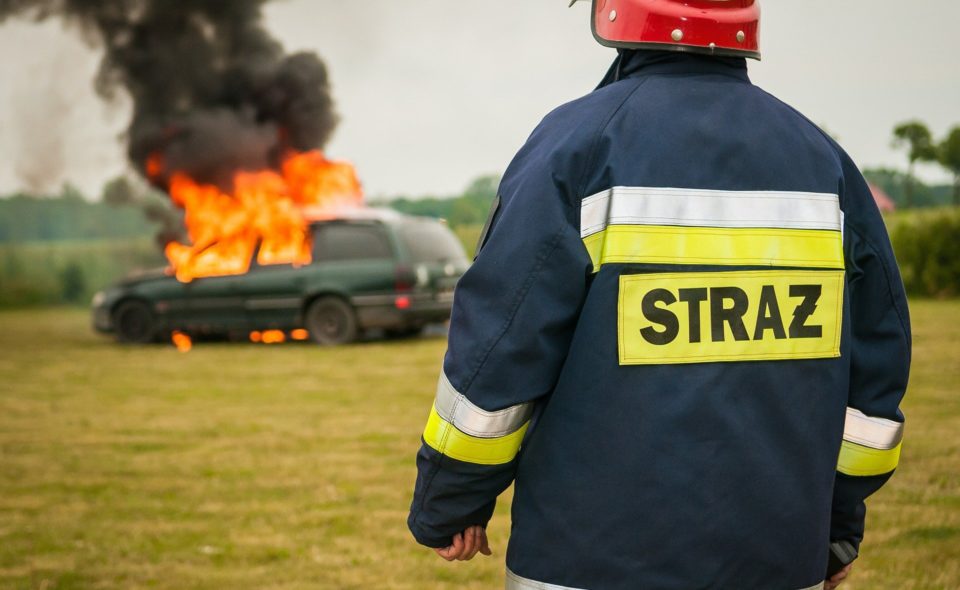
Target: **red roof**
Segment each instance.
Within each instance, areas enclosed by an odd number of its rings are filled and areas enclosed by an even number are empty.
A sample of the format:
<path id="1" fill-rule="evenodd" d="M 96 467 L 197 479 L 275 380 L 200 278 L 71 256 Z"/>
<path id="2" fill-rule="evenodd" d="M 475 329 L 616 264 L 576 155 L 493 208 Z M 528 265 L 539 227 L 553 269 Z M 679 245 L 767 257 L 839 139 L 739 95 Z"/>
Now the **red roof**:
<path id="1" fill-rule="evenodd" d="M 882 189 L 876 185 L 868 182 L 868 185 L 871 191 L 873 197 L 880 211 L 885 213 L 894 211 L 896 209 L 896 205 L 892 198 Z"/>

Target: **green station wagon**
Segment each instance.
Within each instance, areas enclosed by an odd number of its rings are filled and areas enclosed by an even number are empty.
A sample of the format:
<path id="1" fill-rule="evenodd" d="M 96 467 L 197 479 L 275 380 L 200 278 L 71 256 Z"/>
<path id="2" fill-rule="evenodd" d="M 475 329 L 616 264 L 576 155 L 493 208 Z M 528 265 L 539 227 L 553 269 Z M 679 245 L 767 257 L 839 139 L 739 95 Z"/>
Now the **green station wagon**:
<path id="1" fill-rule="evenodd" d="M 446 321 L 450 315 L 455 284 L 469 265 L 460 242 L 443 223 L 429 218 L 413 217 L 382 209 L 364 209 L 332 220 L 312 223 L 312 263 L 304 266 L 256 264 L 256 252 L 247 274 L 200 278 L 184 284 L 162 270 L 133 276 L 95 295 L 93 302 L 93 324 L 97 331 L 114 334 L 120 343 L 146 343 L 167 337 L 174 329 L 195 336 L 213 335 L 244 336 L 253 331 L 306 329 L 315 342 L 329 346 L 353 341 L 366 330 L 378 329 L 391 336 L 414 335 L 429 323 Z"/>

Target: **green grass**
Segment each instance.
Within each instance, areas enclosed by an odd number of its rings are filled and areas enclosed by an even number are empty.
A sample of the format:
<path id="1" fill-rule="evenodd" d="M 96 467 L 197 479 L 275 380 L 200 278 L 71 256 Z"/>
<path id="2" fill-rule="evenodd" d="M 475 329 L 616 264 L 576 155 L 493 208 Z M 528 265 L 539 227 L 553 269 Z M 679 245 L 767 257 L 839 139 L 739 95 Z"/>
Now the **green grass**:
<path id="1" fill-rule="evenodd" d="M 201 344 L 185 355 L 168 346 L 122 347 L 89 332 L 86 313 L 70 310 L 0 312 L 0 555 L 0 588 L 86 588 L 349 588 L 502 588 L 503 557 L 508 531 L 508 497 L 501 501 L 490 531 L 495 558 L 449 564 L 413 543 L 404 523 L 416 472 L 413 463 L 445 345 L 440 337 L 322 349 L 309 345 Z M 870 501 L 867 541 L 847 589 L 954 589 L 960 587 L 960 358 L 960 301 L 923 301 L 913 305 L 916 347 L 911 390 L 904 408 L 909 421 L 901 468 L 889 486 Z"/>

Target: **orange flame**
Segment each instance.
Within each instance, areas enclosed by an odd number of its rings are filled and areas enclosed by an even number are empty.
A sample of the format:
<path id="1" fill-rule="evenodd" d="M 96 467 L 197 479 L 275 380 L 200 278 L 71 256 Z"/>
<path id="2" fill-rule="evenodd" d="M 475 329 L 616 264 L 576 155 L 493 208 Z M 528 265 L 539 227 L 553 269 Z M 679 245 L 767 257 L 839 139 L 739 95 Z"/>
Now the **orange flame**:
<path id="1" fill-rule="evenodd" d="M 239 274 L 246 273 L 258 244 L 257 263 L 262 265 L 281 264 L 304 265 L 311 261 L 308 221 L 330 216 L 340 209 L 359 206 L 362 202 L 362 190 L 354 169 L 349 163 L 328 160 L 318 151 L 291 154 L 284 161 L 279 171 L 238 172 L 234 177 L 234 194 L 226 194 L 215 186 L 199 184 L 185 174 L 177 172 L 170 177 L 169 190 L 173 203 L 184 209 L 190 245 L 172 242 L 166 246 L 165 253 L 178 279 L 185 282 L 197 277 Z M 148 171 L 162 165 L 162 160 L 150 159 L 147 163 Z"/>
<path id="2" fill-rule="evenodd" d="M 157 152 L 153 152 L 147 158 L 145 164 L 145 170 L 148 177 L 152 180 L 158 179 L 164 171 L 164 160 L 163 155 Z"/>
<path id="3" fill-rule="evenodd" d="M 171 337 L 173 343 L 179 352 L 184 353 L 189 352 L 192 348 L 192 340 L 190 336 L 180 331 L 173 331 Z"/>
<path id="4" fill-rule="evenodd" d="M 262 342 L 265 344 L 272 344 L 281 343 L 285 342 L 286 338 L 285 333 L 281 330 L 265 330 L 262 334 Z"/>

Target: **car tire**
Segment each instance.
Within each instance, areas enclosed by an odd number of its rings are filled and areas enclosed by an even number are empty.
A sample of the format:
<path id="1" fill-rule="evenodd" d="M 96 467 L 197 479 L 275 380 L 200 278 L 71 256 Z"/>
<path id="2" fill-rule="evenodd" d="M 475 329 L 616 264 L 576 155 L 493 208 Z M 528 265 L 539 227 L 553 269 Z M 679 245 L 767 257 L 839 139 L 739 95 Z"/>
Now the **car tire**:
<path id="1" fill-rule="evenodd" d="M 121 303 L 113 313 L 113 322 L 118 342 L 129 344 L 143 344 L 154 342 L 158 333 L 155 317 L 148 304 L 144 302 L 134 300 Z"/>
<path id="2" fill-rule="evenodd" d="M 305 316 L 305 326 L 311 338 L 315 343 L 325 346 L 332 346 L 350 343 L 356 340 L 359 331 L 355 312 L 352 307 L 343 300 L 336 297 L 323 297 L 312 302 L 307 309 Z"/>

